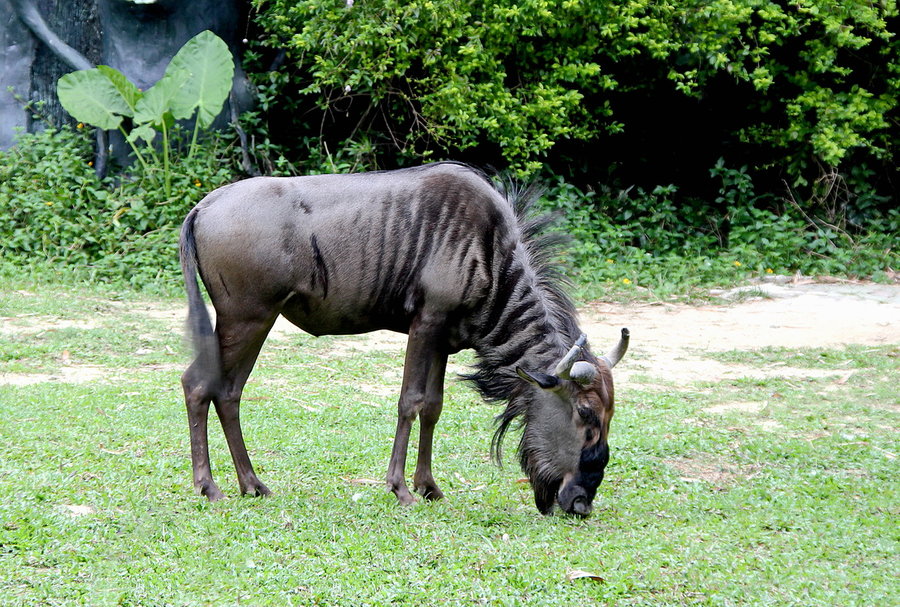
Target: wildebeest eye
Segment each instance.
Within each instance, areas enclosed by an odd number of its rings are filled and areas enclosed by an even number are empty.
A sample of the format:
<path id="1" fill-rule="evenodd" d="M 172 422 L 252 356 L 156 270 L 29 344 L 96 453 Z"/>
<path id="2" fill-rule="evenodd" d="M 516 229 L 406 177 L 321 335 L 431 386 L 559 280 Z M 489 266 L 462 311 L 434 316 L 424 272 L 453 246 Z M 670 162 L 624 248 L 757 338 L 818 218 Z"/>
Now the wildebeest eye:
<path id="1" fill-rule="evenodd" d="M 600 426 L 600 420 L 595 412 L 591 409 L 587 407 L 578 407 L 578 413 L 581 418 L 582 422 L 588 425 L 595 426 Z"/>

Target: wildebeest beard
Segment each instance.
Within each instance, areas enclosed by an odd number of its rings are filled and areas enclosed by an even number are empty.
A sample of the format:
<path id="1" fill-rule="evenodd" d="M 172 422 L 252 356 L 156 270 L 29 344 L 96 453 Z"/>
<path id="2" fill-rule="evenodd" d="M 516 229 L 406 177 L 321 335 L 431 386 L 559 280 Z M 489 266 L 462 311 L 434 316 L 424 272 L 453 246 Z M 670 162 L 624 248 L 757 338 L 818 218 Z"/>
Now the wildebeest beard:
<path id="1" fill-rule="evenodd" d="M 519 448 L 519 458 L 522 469 L 528 476 L 534 492 L 535 505 L 542 514 L 548 514 L 558 499 L 561 508 L 568 512 L 573 512 L 573 503 L 577 500 L 583 500 L 586 506 L 590 506 L 604 477 L 604 471 L 609 459 L 609 449 L 606 443 L 598 443 L 582 451 L 578 472 L 571 482 L 560 492 L 563 478 L 550 467 L 538 449 L 530 448 L 526 442 L 526 435 L 523 434 Z"/>

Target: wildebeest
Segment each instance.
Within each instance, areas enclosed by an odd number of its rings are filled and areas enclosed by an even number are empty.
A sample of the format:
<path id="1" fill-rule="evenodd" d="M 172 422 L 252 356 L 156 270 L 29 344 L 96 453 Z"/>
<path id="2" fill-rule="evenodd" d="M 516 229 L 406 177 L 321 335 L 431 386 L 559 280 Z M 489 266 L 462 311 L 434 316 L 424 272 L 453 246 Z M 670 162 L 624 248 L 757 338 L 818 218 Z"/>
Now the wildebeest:
<path id="1" fill-rule="evenodd" d="M 502 439 L 515 420 L 521 421 L 520 461 L 532 484 L 537 508 L 547 514 L 557 502 L 565 512 L 587 516 L 609 457 L 607 436 L 613 411 L 612 368 L 628 348 L 628 330 L 607 356 L 592 355 L 578 326 L 574 306 L 562 290 L 551 260 L 554 238 L 545 234 L 546 221 L 526 219 L 523 209 L 536 191 L 495 186 L 480 172 L 459 163 L 438 163 L 415 168 L 362 174 L 249 179 L 214 190 L 188 214 L 181 231 L 181 260 L 189 303 L 189 320 L 197 357 L 182 376 L 190 429 L 194 487 L 213 501 L 223 496 L 210 474 L 206 419 L 210 402 L 215 404 L 234 462 L 242 494 L 268 495 L 270 491 L 255 475 L 243 439 L 239 419 L 240 395 L 268 332 L 279 314 L 312 335 L 360 333 L 384 328 L 408 334 L 396 432 L 386 482 L 402 504 L 415 502 L 404 479 L 407 448 L 413 421 L 420 418 L 420 438 L 413 486 L 426 499 L 443 498 L 431 471 L 433 433 L 442 409 L 444 377 L 449 354 L 473 347 L 479 364 L 469 378 L 488 401 L 509 401 L 499 418 L 491 449 L 499 460 Z M 214 333 L 196 278 L 198 271 L 217 313 Z"/>

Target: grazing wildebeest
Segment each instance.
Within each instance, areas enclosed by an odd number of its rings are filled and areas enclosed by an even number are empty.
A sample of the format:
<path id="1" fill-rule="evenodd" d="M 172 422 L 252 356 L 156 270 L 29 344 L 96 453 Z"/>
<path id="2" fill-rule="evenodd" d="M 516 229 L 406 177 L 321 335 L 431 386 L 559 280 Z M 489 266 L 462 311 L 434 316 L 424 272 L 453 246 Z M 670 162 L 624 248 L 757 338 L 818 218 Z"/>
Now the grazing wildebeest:
<path id="1" fill-rule="evenodd" d="M 418 415 L 421 425 L 414 489 L 429 500 L 444 497 L 431 473 L 433 431 L 442 409 L 443 385 L 448 355 L 472 347 L 480 358 L 475 372 L 468 376 L 487 400 L 508 400 L 491 445 L 499 460 L 502 438 L 515 420 L 521 420 L 520 462 L 531 481 L 538 510 L 547 514 L 556 501 L 565 512 L 587 516 L 608 460 L 607 434 L 614 407 L 611 369 L 627 349 L 628 333 L 624 328 L 618 345 L 605 357 L 591 354 L 576 321 L 574 306 L 562 291 L 549 259 L 553 237 L 539 236 L 547 221 L 525 219 L 523 205 L 536 197 L 534 190 L 508 191 L 493 186 L 484 175 L 460 163 L 439 163 L 416 168 L 363 174 L 250 179 L 214 190 L 188 214 L 181 233 L 181 260 L 189 301 L 189 319 L 197 357 L 182 377 L 190 428 L 194 487 L 213 501 L 223 496 L 212 478 L 208 456 L 207 417 L 210 402 L 214 403 L 232 455 L 242 493 L 265 495 L 271 491 L 255 476 L 238 423 L 241 392 L 269 330 L 279 314 L 313 335 L 360 333 L 384 328 L 409 334 L 395 436 L 386 482 L 402 504 L 415 502 L 405 481 L 405 461 L 412 424 Z M 214 333 L 196 277 L 198 270 L 218 316 Z"/>

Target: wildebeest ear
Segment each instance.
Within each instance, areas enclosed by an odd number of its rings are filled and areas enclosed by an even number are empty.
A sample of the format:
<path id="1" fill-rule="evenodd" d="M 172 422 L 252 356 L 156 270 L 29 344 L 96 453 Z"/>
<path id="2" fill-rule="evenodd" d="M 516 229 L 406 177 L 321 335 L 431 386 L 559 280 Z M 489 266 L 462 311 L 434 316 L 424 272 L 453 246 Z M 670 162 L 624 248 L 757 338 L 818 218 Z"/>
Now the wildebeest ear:
<path id="1" fill-rule="evenodd" d="M 578 361 L 573 364 L 569 374 L 569 379 L 583 386 L 589 385 L 594 379 L 597 373 L 597 367 L 590 363 L 585 361 Z"/>
<path id="2" fill-rule="evenodd" d="M 540 372 L 529 372 L 517 366 L 516 372 L 522 379 L 545 390 L 552 389 L 558 387 L 560 382 L 559 378 L 555 376 Z"/>

